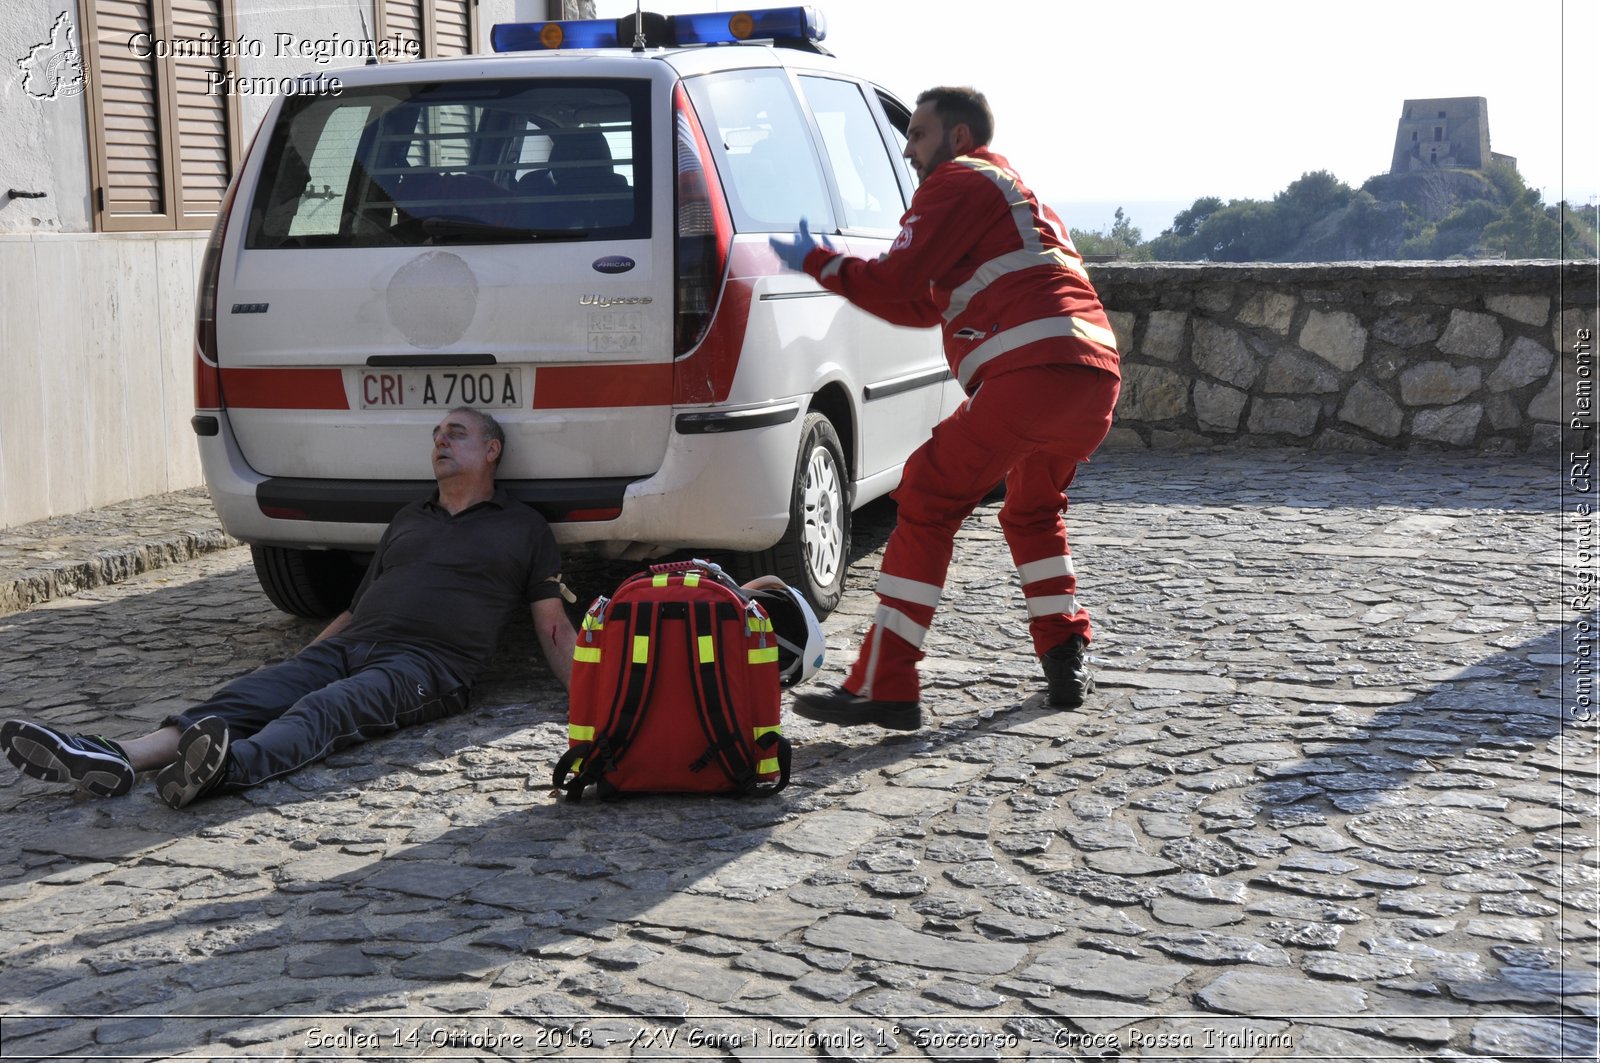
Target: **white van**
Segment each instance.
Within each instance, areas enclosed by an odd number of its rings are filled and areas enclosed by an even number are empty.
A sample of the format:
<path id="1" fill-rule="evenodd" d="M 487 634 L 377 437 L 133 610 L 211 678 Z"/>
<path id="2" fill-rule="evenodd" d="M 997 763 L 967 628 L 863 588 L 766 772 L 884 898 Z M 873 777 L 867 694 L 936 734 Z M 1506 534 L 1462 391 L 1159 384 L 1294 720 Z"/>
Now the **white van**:
<path id="1" fill-rule="evenodd" d="M 226 531 L 251 545 L 261 586 L 280 609 L 312 617 L 342 610 L 382 529 L 400 506 L 433 490 L 427 436 L 444 409 L 465 404 L 492 411 L 508 432 L 500 483 L 547 516 L 562 544 L 639 560 L 686 548 L 751 553 L 743 568 L 777 572 L 826 612 L 839 600 L 854 509 L 894 488 L 909 454 L 959 399 L 934 331 L 891 327 L 780 265 L 767 241 L 804 217 L 849 253 L 874 258 L 891 244 L 914 185 L 900 153 L 909 108 L 822 52 L 820 21 L 808 7 L 774 11 L 645 18 L 640 44 L 633 19 L 495 26 L 497 54 L 360 67 L 329 76 L 339 91 L 284 96 L 272 106 L 227 197 L 206 255 L 197 331 L 197 430 L 206 480 Z"/>

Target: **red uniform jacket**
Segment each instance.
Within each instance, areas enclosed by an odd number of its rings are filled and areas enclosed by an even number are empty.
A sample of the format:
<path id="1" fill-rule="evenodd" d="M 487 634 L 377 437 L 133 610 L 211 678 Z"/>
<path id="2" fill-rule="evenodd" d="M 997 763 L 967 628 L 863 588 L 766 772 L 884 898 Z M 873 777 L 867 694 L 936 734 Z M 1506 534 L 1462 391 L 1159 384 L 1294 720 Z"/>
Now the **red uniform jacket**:
<path id="1" fill-rule="evenodd" d="M 1051 210 L 1039 202 L 1002 157 L 985 148 L 937 166 L 920 185 L 902 221 L 902 230 L 887 254 L 874 261 L 855 259 L 820 246 L 805 258 L 804 269 L 826 288 L 891 323 L 916 326 L 942 325 L 945 352 L 952 372 L 970 394 L 990 374 L 1040 364 L 1083 364 L 1119 375 L 1116 341 L 1105 312 L 1065 228 Z"/>

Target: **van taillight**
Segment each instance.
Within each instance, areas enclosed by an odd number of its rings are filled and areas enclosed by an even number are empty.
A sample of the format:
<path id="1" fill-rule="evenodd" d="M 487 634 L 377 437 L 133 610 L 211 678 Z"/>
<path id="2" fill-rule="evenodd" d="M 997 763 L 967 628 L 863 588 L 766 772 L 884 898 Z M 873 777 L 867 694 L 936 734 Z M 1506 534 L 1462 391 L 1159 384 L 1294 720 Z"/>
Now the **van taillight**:
<path id="1" fill-rule="evenodd" d="M 203 256 L 197 294 L 196 326 L 195 403 L 197 409 L 220 409 L 222 405 L 216 318 L 218 290 L 222 247 L 239 179 L 237 174 L 225 192 Z"/>
<path id="2" fill-rule="evenodd" d="M 677 200 L 675 357 L 690 352 L 705 336 L 713 318 L 727 263 L 732 234 L 732 222 L 710 166 L 711 154 L 700 125 L 680 84 L 674 90 L 675 159 Z"/>

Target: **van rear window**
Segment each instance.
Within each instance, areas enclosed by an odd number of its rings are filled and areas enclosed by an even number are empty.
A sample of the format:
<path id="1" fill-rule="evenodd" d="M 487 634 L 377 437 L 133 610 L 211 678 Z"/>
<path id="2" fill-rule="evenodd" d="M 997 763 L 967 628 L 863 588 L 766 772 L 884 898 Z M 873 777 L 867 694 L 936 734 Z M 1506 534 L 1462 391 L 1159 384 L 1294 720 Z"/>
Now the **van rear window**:
<path id="1" fill-rule="evenodd" d="M 405 84 L 358 90 L 348 85 L 340 96 L 293 97 L 286 102 L 271 138 L 249 218 L 247 245 L 252 248 L 349 247 L 640 238 L 649 237 L 649 81 L 609 79 L 507 80 Z"/>

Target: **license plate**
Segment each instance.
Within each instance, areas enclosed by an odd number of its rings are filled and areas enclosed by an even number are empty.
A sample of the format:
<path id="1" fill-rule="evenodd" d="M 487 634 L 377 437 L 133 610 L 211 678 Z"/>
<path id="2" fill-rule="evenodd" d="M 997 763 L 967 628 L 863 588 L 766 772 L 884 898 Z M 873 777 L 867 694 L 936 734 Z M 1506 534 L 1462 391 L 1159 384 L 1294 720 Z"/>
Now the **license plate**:
<path id="1" fill-rule="evenodd" d="M 361 409 L 403 409 L 452 408 L 460 406 L 501 409 L 521 408 L 526 405 L 520 368 L 363 370 L 356 375 L 357 397 Z"/>

